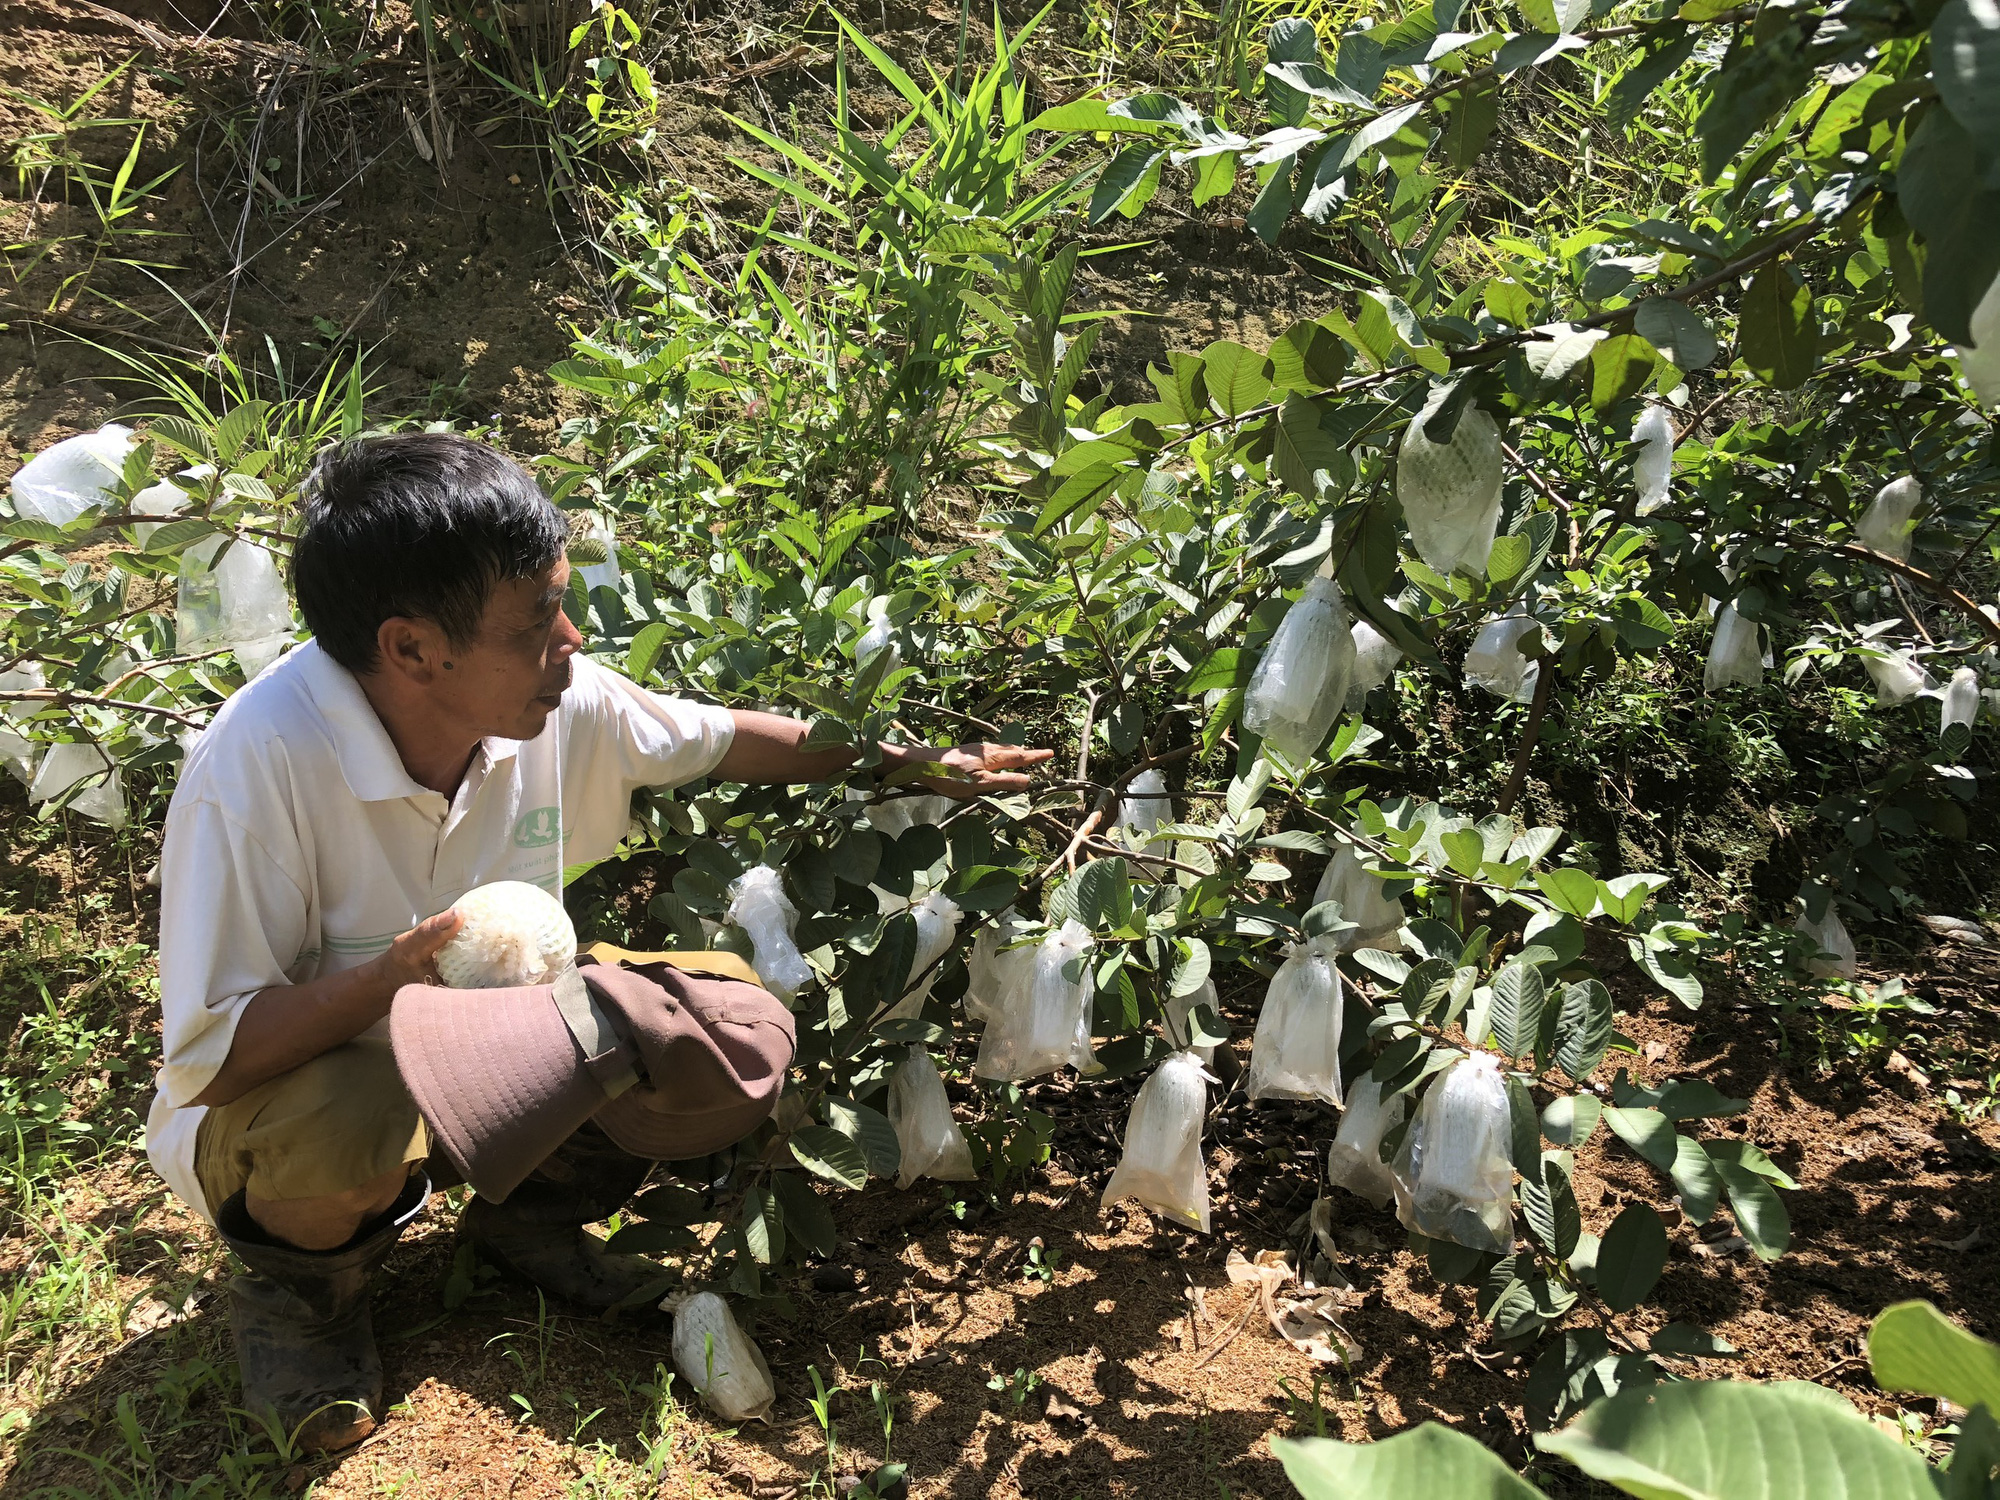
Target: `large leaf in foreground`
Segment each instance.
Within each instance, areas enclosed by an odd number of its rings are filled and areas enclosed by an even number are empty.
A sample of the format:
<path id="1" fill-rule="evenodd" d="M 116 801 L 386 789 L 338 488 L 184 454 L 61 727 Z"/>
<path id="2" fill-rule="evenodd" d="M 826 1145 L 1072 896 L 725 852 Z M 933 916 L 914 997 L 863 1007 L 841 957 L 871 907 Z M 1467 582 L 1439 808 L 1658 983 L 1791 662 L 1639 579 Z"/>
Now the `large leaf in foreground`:
<path id="1" fill-rule="evenodd" d="M 1438 1424 L 1430 1422 L 1380 1442 L 1352 1444 L 1326 1439 L 1276 1440 L 1271 1444 L 1289 1478 L 1306 1500 L 1479 1500 L 1545 1500 L 1544 1493 L 1519 1477 L 1503 1461 L 1476 1440 Z"/>
<path id="2" fill-rule="evenodd" d="M 1867 1348 L 1875 1381 L 1884 1391 L 1912 1391 L 1945 1398 L 1967 1409 L 1983 1403 L 2000 1415 L 2000 1347 L 1971 1334 L 1926 1301 L 1907 1301 L 1893 1305 L 1878 1316 L 1870 1331 Z"/>
<path id="3" fill-rule="evenodd" d="M 1645 1500 L 1937 1500 L 1929 1468 L 1916 1453 L 1874 1426 L 1836 1393 L 1802 1382 L 1767 1384 L 1722 1381 L 1680 1383 L 1632 1389 L 1594 1405 L 1561 1432 L 1537 1435 L 1536 1446 L 1569 1460 L 1587 1473 Z"/>

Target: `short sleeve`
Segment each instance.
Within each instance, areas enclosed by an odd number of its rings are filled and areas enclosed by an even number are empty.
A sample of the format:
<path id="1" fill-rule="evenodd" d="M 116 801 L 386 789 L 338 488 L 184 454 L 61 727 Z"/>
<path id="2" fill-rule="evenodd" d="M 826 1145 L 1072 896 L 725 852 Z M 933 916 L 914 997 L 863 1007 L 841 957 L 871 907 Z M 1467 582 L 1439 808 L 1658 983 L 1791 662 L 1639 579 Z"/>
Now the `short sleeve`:
<path id="1" fill-rule="evenodd" d="M 159 966 L 163 1025 L 163 1063 L 159 1078 L 162 1094 L 176 1107 L 186 1106 L 209 1085 L 228 1057 L 238 1022 L 251 999 L 266 988 L 291 984 L 288 968 L 296 963 L 306 942 L 311 918 L 308 899 L 296 871 L 214 801 L 199 797 L 184 801 L 177 797 L 168 821 L 162 857 Z"/>
<path id="2" fill-rule="evenodd" d="M 594 782 L 613 776 L 623 783 L 624 795 L 642 786 L 671 787 L 705 776 L 719 764 L 732 742 L 735 722 L 727 709 L 652 693 L 619 674 L 585 658 L 577 658 L 577 714 L 570 727 L 569 753 L 572 766 L 588 766 Z"/>

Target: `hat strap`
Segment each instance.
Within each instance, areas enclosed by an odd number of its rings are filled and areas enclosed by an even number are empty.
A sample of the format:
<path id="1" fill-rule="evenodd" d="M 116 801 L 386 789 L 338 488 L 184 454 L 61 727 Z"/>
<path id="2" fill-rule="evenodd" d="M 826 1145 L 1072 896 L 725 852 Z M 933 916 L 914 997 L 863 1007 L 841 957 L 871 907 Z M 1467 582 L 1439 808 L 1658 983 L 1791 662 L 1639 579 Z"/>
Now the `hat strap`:
<path id="1" fill-rule="evenodd" d="M 609 1100 L 617 1098 L 640 1081 L 632 1056 L 634 1049 L 625 1039 L 584 979 L 579 968 L 573 964 L 565 968 L 554 981 L 553 998 L 557 1008 L 584 1057 L 584 1063 Z"/>

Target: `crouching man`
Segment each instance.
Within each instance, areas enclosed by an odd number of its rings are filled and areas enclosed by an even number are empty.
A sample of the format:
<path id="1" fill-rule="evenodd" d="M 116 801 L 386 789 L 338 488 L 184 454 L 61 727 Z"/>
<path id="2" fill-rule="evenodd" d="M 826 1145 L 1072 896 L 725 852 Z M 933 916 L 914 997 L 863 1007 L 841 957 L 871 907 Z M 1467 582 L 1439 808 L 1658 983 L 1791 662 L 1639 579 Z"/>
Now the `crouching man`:
<path id="1" fill-rule="evenodd" d="M 451 1111 L 449 1076 L 428 1078 L 422 1113 L 398 1069 L 387 1022 L 399 988 L 436 981 L 433 958 L 460 925 L 451 903 L 485 882 L 523 879 L 557 891 L 563 867 L 608 856 L 628 827 L 631 792 L 711 776 L 738 782 L 803 783 L 837 775 L 850 752 L 802 750 L 803 723 L 654 695 L 579 654 L 580 636 L 563 614 L 568 523 L 521 468 L 491 449 L 456 436 L 428 434 L 357 440 L 323 455 L 305 489 L 292 580 L 312 639 L 229 700 L 188 759 L 169 809 L 163 854 L 160 956 L 164 1059 L 148 1130 L 150 1158 L 174 1191 L 215 1224 L 246 1270 L 229 1288 L 246 1404 L 272 1414 L 312 1449 L 339 1449 L 367 1435 L 381 1411 L 381 1370 L 368 1317 L 369 1282 L 430 1191 L 431 1118 Z M 718 1124 L 740 1137 L 757 1118 L 700 1116 L 696 1089 L 665 1115 L 687 1134 L 584 1123 L 543 1158 L 515 1163 L 520 1186 L 469 1205 L 459 1231 L 493 1261 L 575 1305 L 610 1307 L 654 1275 L 649 1262 L 610 1254 L 583 1227 L 616 1213 L 660 1158 L 715 1150 Z M 934 790 L 961 797 L 1020 789 L 1046 752 L 980 744 L 949 750 L 889 750 L 890 762 L 943 761 Z M 645 1026 L 640 1000 L 575 990 L 563 1015 Z M 760 1054 L 782 1074 L 789 1028 Z M 455 1149 L 436 1156 L 440 1171 L 467 1158 Z M 476 1012 L 452 1023 L 478 1033 Z"/>

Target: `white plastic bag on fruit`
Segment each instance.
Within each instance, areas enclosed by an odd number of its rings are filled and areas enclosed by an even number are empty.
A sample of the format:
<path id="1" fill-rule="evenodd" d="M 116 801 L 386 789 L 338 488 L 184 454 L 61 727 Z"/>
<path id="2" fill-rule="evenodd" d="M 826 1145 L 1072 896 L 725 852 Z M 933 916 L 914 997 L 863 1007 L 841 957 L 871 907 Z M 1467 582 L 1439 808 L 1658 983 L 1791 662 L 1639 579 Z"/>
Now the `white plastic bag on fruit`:
<path id="1" fill-rule="evenodd" d="M 1392 1168 L 1379 1157 L 1382 1138 L 1407 1115 L 1408 1097 L 1404 1092 L 1394 1095 L 1384 1104 L 1378 1080 L 1366 1075 L 1348 1090 L 1346 1105 L 1334 1140 L 1329 1149 L 1327 1168 L 1329 1181 L 1371 1201 L 1379 1208 L 1386 1205 L 1395 1193 L 1395 1180 Z"/>
<path id="2" fill-rule="evenodd" d="M 899 837 L 914 827 L 940 824 L 953 806 L 952 799 L 933 794 L 911 795 L 898 795 L 893 792 L 882 801 L 870 803 L 866 815 L 869 826 L 878 832 L 890 837 Z"/>
<path id="3" fill-rule="evenodd" d="M 539 886 L 519 881 L 501 881 L 479 886 L 453 903 L 463 922 L 459 929 L 437 954 L 436 967 L 445 986 L 456 989 L 481 989 L 549 984 L 576 957 L 577 943 L 574 927 L 560 900 Z"/>
<path id="4" fill-rule="evenodd" d="M 41 752 L 37 744 L 13 729 L 0 727 L 0 763 L 26 786 L 32 786 Z M 32 662 L 0 673 L 0 692 L 40 690 L 46 687 L 46 679 L 40 662 Z M 0 714 L 9 720 L 22 721 L 33 716 L 37 709 L 35 702 L 0 700 Z"/>
<path id="5" fill-rule="evenodd" d="M 1402 929 L 1406 916 L 1400 901 L 1385 894 L 1385 881 L 1367 871 L 1357 847 L 1343 843 L 1327 866 L 1312 899 L 1312 906 L 1328 901 L 1340 901 L 1344 918 L 1356 926 L 1329 936 L 1327 940 L 1341 953 L 1376 947 Z"/>
<path id="6" fill-rule="evenodd" d="M 78 783 L 95 776 L 102 779 L 80 791 L 68 804 L 68 810 L 117 830 L 124 826 L 127 815 L 121 775 L 104 751 L 94 743 L 78 741 L 49 745 L 29 789 L 29 800 L 38 807 L 56 799 Z"/>
<path id="7" fill-rule="evenodd" d="M 815 975 L 793 938 L 798 912 L 784 893 L 780 871 L 761 864 L 744 873 L 728 888 L 731 899 L 725 919 L 748 934 L 753 946 L 752 966 L 765 986 L 788 1002 L 814 982 Z"/>
<path id="8" fill-rule="evenodd" d="M 1324 743 L 1344 705 L 1354 665 L 1355 647 L 1337 582 L 1317 575 L 1287 612 L 1267 644 L 1247 687 L 1241 722 L 1296 765 L 1305 765 Z"/>
<path id="9" fill-rule="evenodd" d="M 1396 1179 L 1399 1216 L 1406 1227 L 1430 1238 L 1445 1240 L 1489 1253 L 1507 1255 L 1513 1250 L 1511 1210 L 1511 1121 L 1506 1088 L 1497 1057 L 1478 1051 L 1456 1064 L 1430 1085 L 1417 1109 L 1397 1161 Z"/>
<path id="10" fill-rule="evenodd" d="M 1458 567 L 1483 577 L 1497 529 L 1501 503 L 1503 453 L 1500 429 L 1487 411 L 1469 405 L 1462 411 L 1448 446 L 1435 444 L 1424 435 L 1423 427 L 1448 394 L 1440 386 L 1406 428 L 1397 453 L 1396 490 L 1416 552 L 1429 567 L 1447 577 Z"/>
<path id="11" fill-rule="evenodd" d="M 969 1019 L 981 1023 L 991 1022 L 1003 998 L 1013 989 L 1029 982 L 1038 950 L 1036 945 L 1013 946 L 1035 930 L 1038 925 L 1021 917 L 1010 907 L 979 929 L 967 961 L 969 983 L 961 1003 Z"/>
<path id="12" fill-rule="evenodd" d="M 1670 492 L 1673 456 L 1676 444 L 1673 422 L 1664 406 L 1650 403 L 1634 423 L 1630 440 L 1638 447 L 1633 458 L 1633 475 L 1638 494 L 1636 512 L 1640 515 L 1649 514 L 1667 502 Z"/>
<path id="13" fill-rule="evenodd" d="M 917 944 L 909 972 L 909 982 L 912 986 L 882 1019 L 914 1019 L 919 1017 L 937 978 L 936 963 L 952 948 L 962 916 L 961 908 L 949 897 L 940 892 L 932 892 L 906 906 L 916 924 Z"/>
<path id="14" fill-rule="evenodd" d="M 1356 618 L 1350 631 L 1355 648 L 1355 661 L 1347 705 L 1350 710 L 1357 709 L 1368 694 L 1388 681 L 1403 653 L 1393 641 L 1366 619 Z"/>
<path id="15" fill-rule="evenodd" d="M 1875 495 L 1857 523 L 1856 538 L 1871 550 L 1907 562 L 1915 523 L 1915 512 L 1922 499 L 1922 488 L 1914 477 L 1905 475 L 1883 486 Z"/>
<path id="16" fill-rule="evenodd" d="M 1219 997 L 1212 980 L 1205 978 L 1200 986 L 1187 994 L 1170 996 L 1165 1007 L 1165 1020 L 1163 1028 L 1169 1044 L 1179 1051 L 1191 1052 L 1206 1066 L 1212 1065 L 1215 1052 L 1214 1044 L 1192 1044 L 1192 1013 L 1198 1006 L 1219 1012 Z"/>
<path id="17" fill-rule="evenodd" d="M 601 549 L 603 561 L 580 564 L 575 570 L 583 579 L 586 592 L 604 586 L 616 592 L 622 590 L 622 572 L 618 558 L 618 545 L 613 527 L 602 515 L 594 513 L 589 517 L 581 536 L 587 551 L 594 553 Z"/>
<path id="18" fill-rule="evenodd" d="M 1482 627 L 1465 657 L 1463 670 L 1466 681 L 1498 697 L 1524 702 L 1532 697 L 1539 675 L 1540 661 L 1527 658 L 1520 649 L 1520 641 L 1537 623 L 1518 606 Z"/>
<path id="19" fill-rule="evenodd" d="M 857 644 L 855 658 L 857 667 L 866 665 L 874 656 L 885 650 L 889 652 L 888 661 L 882 672 L 885 677 L 898 671 L 902 664 L 902 657 L 889 617 L 889 598 L 883 597 L 871 600 L 867 612 L 868 624 Z"/>
<path id="20" fill-rule="evenodd" d="M 1154 837 L 1158 829 L 1172 821 L 1172 808 L 1164 775 L 1158 769 L 1150 769 L 1134 776 L 1118 806 L 1118 826 L 1125 833 L 1127 846 L 1136 852 L 1166 854 L 1166 840 Z M 1156 879 L 1163 867 L 1148 866 L 1137 861 L 1127 861 L 1132 875 L 1136 879 Z"/>
<path id="21" fill-rule="evenodd" d="M 271 552 L 246 540 L 217 536 L 195 543 L 182 553 L 176 612 L 176 652 L 185 656 L 223 649 L 234 650 L 247 678 L 255 676 L 288 646 L 296 632 L 290 600 Z"/>
<path id="22" fill-rule="evenodd" d="M 21 517 L 64 527 L 87 511 L 110 502 L 109 490 L 119 481 L 134 434 L 130 428 L 109 423 L 95 432 L 82 434 L 58 442 L 29 461 L 11 478 L 10 491 L 15 509 Z"/>
<path id="23" fill-rule="evenodd" d="M 1795 924 L 1795 929 L 1812 941 L 1820 952 L 1829 956 L 1808 958 L 1807 969 L 1813 976 L 1823 978 L 1854 978 L 1858 972 L 1856 948 L 1839 915 L 1834 898 L 1828 894 L 1822 918 L 1815 923 L 1803 909 Z"/>
<path id="24" fill-rule="evenodd" d="M 1287 957 L 1270 983 L 1257 1022 L 1247 1080 L 1248 1098 L 1317 1099 L 1336 1106 L 1342 1102 L 1339 1055 L 1345 991 L 1333 957 L 1338 951 L 1331 938 L 1322 937 L 1287 946 Z"/>
<path id="25" fill-rule="evenodd" d="M 1122 1156 L 1100 1200 L 1102 1208 L 1131 1197 L 1163 1217 L 1205 1233 L 1210 1229 L 1209 1197 L 1201 1145 L 1208 1077 L 1199 1058 L 1190 1051 L 1179 1051 L 1166 1058 L 1140 1088 L 1129 1117 Z"/>
<path id="26" fill-rule="evenodd" d="M 718 1416 L 729 1423 L 766 1418 L 776 1398 L 768 1365 L 759 1347 L 741 1330 L 724 1298 L 711 1291 L 670 1294 L 659 1306 L 673 1315 L 672 1354 L 680 1375 Z"/>
<path id="27" fill-rule="evenodd" d="M 1962 724 L 1970 728 L 1976 720 L 1980 703 L 1980 692 L 1977 673 L 1973 668 L 1963 667 L 1955 671 L 1941 697 L 1940 734 L 1954 724 Z"/>
<path id="28" fill-rule="evenodd" d="M 1877 703 L 1882 706 L 1893 706 L 1908 702 L 1932 686 L 1928 675 L 1916 661 L 1913 649 L 1907 648 L 1899 651 L 1877 648 L 1877 654 L 1861 654 L 1860 659 L 1877 689 Z"/>
<path id="29" fill-rule="evenodd" d="M 1009 983 L 993 1006 L 974 1069 L 978 1077 L 1018 1083 L 1054 1072 L 1067 1065 L 1087 1074 L 1099 1071 L 1091 1044 L 1092 1004 L 1094 996 L 1093 939 L 1088 930 L 1068 919 L 1033 949 L 1033 966 L 1010 966 L 1005 970 Z"/>
<path id="30" fill-rule="evenodd" d="M 1757 624 L 1741 616 L 1732 600 L 1720 608 L 1704 670 L 1704 691 L 1712 694 L 1732 684 L 1756 685 L 1761 682 L 1763 669 Z"/>
<path id="31" fill-rule="evenodd" d="M 1971 346 L 1959 345 L 1958 350 L 1962 371 L 1981 406 L 1989 409 L 2000 406 L 2000 278 L 1995 278 L 1972 313 L 1970 321 Z"/>
<path id="32" fill-rule="evenodd" d="M 912 1045 L 889 1082 L 887 1114 L 896 1134 L 900 1151 L 898 1188 L 908 1189 L 920 1176 L 947 1181 L 971 1181 L 976 1175 L 968 1142 L 952 1114 L 950 1103 L 934 1060 L 923 1046 Z"/>

